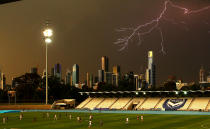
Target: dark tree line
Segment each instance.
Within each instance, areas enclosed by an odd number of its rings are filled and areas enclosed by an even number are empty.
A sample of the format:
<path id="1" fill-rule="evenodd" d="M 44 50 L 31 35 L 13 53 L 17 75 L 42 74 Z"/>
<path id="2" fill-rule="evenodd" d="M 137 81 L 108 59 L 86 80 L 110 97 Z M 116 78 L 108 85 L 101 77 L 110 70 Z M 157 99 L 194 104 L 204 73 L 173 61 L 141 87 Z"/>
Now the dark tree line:
<path id="1" fill-rule="evenodd" d="M 46 82 L 44 77 L 43 79 L 40 75 L 32 73 L 25 73 L 27 74 L 21 76 L 14 79 L 13 78 L 12 88 L 8 90 L 11 90 L 16 91 L 16 98 L 17 102 L 35 102 L 40 103 L 40 102 L 44 103 L 45 102 L 46 92 L 46 86 L 45 88 Z M 48 80 L 48 97 L 49 103 L 53 103 L 55 100 L 64 99 L 75 99 L 79 102 L 82 101 L 84 96 L 81 96 L 78 92 L 83 91 L 80 89 L 76 88 L 72 86 L 63 84 L 58 78 L 54 77 L 49 77 Z M 6 102 L 8 101 L 8 97 L 7 90 L 0 90 L 0 101 Z"/>

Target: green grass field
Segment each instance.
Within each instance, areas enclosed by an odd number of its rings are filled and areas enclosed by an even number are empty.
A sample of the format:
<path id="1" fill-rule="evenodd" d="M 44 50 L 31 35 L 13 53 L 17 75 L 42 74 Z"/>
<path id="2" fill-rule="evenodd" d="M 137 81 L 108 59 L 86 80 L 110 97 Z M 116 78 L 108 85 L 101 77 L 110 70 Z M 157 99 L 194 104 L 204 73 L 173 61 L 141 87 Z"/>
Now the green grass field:
<path id="1" fill-rule="evenodd" d="M 96 129 L 152 129 L 210 129 L 210 116 L 198 115 L 143 115 L 144 117 L 144 121 L 138 120 L 136 118 L 137 114 L 108 114 L 94 113 L 92 122 L 93 123 L 91 128 Z M 45 118 L 42 116 L 46 117 L 46 113 L 39 112 L 35 112 L 31 113 L 32 112 L 28 113 L 23 113 L 23 120 L 19 120 L 19 113 L 14 113 L 0 114 L 0 129 L 56 129 L 87 129 L 88 127 L 89 117 L 90 113 L 56 113 L 59 120 L 53 120 L 53 116 L 55 113 L 51 113 L 50 114 L 50 119 Z M 7 116 L 8 120 L 6 124 L 3 124 L 2 120 L 3 116 Z M 80 116 L 82 119 L 81 123 L 76 120 L 77 116 Z M 129 119 L 129 123 L 127 125 L 125 122 L 126 117 L 130 118 Z M 68 116 L 71 114 L 72 115 L 72 119 L 70 120 Z M 100 121 L 103 121 L 103 126 L 100 125 Z M 34 120 L 34 117 L 36 117 L 36 120 Z M 58 117 L 61 115 L 61 118 Z M 138 114 L 139 116 L 142 114 Z"/>

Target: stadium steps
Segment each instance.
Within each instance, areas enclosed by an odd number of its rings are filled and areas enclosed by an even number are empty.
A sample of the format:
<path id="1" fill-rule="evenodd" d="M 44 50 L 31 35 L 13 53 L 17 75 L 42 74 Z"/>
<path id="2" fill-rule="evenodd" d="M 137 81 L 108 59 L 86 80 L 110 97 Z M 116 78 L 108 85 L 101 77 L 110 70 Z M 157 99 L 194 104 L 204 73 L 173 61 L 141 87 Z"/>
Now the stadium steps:
<path id="1" fill-rule="evenodd" d="M 162 98 L 160 98 L 160 99 L 154 107 L 156 109 L 161 101 L 164 99 Z"/>
<path id="2" fill-rule="evenodd" d="M 155 108 L 156 109 L 166 110 L 163 108 L 163 106 L 164 102 L 168 99 L 175 99 L 173 98 L 164 98 L 166 97 L 162 98 L 161 100 Z"/>
<path id="3" fill-rule="evenodd" d="M 176 98 L 179 99 L 187 99 L 187 100 L 184 106 L 177 110 L 187 110 L 193 99 L 194 98 Z"/>
<path id="4" fill-rule="evenodd" d="M 210 101 L 207 107 L 207 111 L 210 111 Z"/>
<path id="5" fill-rule="evenodd" d="M 138 109 L 145 100 L 147 98 L 138 98 L 137 100 L 139 101 L 135 108 L 135 110 Z M 133 103 L 134 101 L 136 99 L 133 99 Z"/>
<path id="6" fill-rule="evenodd" d="M 135 107 L 135 110 L 140 108 L 144 102 L 145 102 L 147 98 L 144 98 L 142 102 L 140 100 L 139 104 Z"/>
<path id="7" fill-rule="evenodd" d="M 106 99 L 104 97 L 103 100 L 98 104 L 97 104 L 95 108 L 99 108 L 97 107 L 102 103 L 104 103 L 102 102 Z"/>
<path id="8" fill-rule="evenodd" d="M 134 99 L 131 99 L 130 103 L 129 101 L 127 105 L 125 105 L 124 110 L 127 110 L 131 108 L 129 107 L 131 107 L 133 103 L 137 98 L 132 98 Z"/>
<path id="9" fill-rule="evenodd" d="M 188 109 L 191 110 L 205 110 L 205 109 L 209 102 L 209 98 L 205 97 L 196 97 L 193 102 L 190 108 Z"/>
<path id="10" fill-rule="evenodd" d="M 88 102 L 89 104 L 89 100 L 90 102 L 92 98 L 88 98 L 85 100 L 76 107 L 76 109 L 78 109 L 83 108 Z"/>
<path id="11" fill-rule="evenodd" d="M 208 111 L 210 106 L 210 98 L 209 101 L 205 109 L 205 111 Z"/>
<path id="12" fill-rule="evenodd" d="M 146 102 L 148 98 L 145 98 L 143 102 L 138 104 L 140 105 L 138 106 L 137 104 L 136 109 L 140 109 L 142 105 Z"/>
<path id="13" fill-rule="evenodd" d="M 154 109 L 155 105 L 159 102 L 160 98 L 158 97 L 159 98 L 155 97 L 151 97 L 149 98 L 148 98 L 140 108 L 141 109 L 143 110 L 147 110 Z"/>
<path id="14" fill-rule="evenodd" d="M 84 108 L 87 104 L 93 100 L 93 98 L 89 98 L 91 99 L 80 108 Z"/>
<path id="15" fill-rule="evenodd" d="M 120 98 L 109 108 L 114 109 L 122 110 L 125 106 L 131 99 L 132 98 L 126 98 L 128 97 L 124 98 Z"/>
<path id="16" fill-rule="evenodd" d="M 102 100 L 103 102 L 103 98 L 93 98 L 88 104 L 83 107 L 83 108 L 87 109 L 91 109 L 92 111 Z"/>
<path id="17" fill-rule="evenodd" d="M 110 110 L 111 108 L 119 99 L 118 97 L 109 107 Z"/>
<path id="18" fill-rule="evenodd" d="M 187 109 L 188 111 L 190 109 L 192 105 L 195 100 L 195 98 L 193 98 Z"/>
<path id="19" fill-rule="evenodd" d="M 133 98 L 131 98 L 125 106 L 124 105 L 122 109 L 125 110 L 127 110 L 126 107 L 130 106 L 128 105 L 132 103 Z"/>
<path id="20" fill-rule="evenodd" d="M 105 98 L 105 99 L 102 103 L 98 105 L 98 108 L 108 108 L 118 99 L 116 98 Z"/>

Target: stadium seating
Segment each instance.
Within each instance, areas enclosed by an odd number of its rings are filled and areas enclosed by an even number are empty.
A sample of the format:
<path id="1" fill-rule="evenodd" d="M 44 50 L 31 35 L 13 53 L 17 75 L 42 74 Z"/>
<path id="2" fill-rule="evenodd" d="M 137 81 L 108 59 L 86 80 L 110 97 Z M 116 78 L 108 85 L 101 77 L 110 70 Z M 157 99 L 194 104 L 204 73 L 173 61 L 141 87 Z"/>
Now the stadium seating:
<path id="1" fill-rule="evenodd" d="M 210 111 L 210 99 L 208 103 L 208 104 L 205 110 L 208 111 Z"/>
<path id="2" fill-rule="evenodd" d="M 138 109 L 142 110 L 143 108 L 143 110 L 146 109 L 154 109 L 156 105 L 160 100 L 160 98 L 148 98 Z"/>
<path id="3" fill-rule="evenodd" d="M 184 106 L 177 110 L 188 110 L 188 108 L 190 105 L 193 99 L 194 98 L 178 98 L 181 99 L 187 99 L 187 100 Z"/>
<path id="4" fill-rule="evenodd" d="M 88 97 L 90 98 L 88 98 L 77 106 L 76 109 L 80 109 L 84 107 L 86 104 L 92 100 L 92 98 Z"/>
<path id="5" fill-rule="evenodd" d="M 146 98 L 134 98 L 133 101 L 133 105 L 136 105 L 134 109 L 137 110 L 146 100 Z"/>
<path id="6" fill-rule="evenodd" d="M 123 109 L 126 105 L 131 99 L 132 98 L 120 98 L 109 108 L 112 109 Z"/>
<path id="7" fill-rule="evenodd" d="M 99 104 L 96 108 L 109 108 L 119 99 L 117 98 L 106 98 L 103 102 Z"/>
<path id="8" fill-rule="evenodd" d="M 159 98 L 159 97 L 154 98 L 150 97 L 151 98 L 88 98 L 76 107 L 78 109 L 102 109 L 110 110 L 108 109 L 123 110 L 201 110 L 210 111 L 210 97 L 198 97 L 194 98 L 190 97 L 172 98 L 166 98 L 168 97 L 163 98 Z"/>
<path id="9" fill-rule="evenodd" d="M 162 98 L 158 104 L 157 104 L 155 108 L 157 109 L 164 110 L 165 110 L 163 107 L 164 102 L 168 99 L 172 99 L 170 98 Z"/>
<path id="10" fill-rule="evenodd" d="M 136 109 L 136 107 L 142 103 L 143 103 L 143 102 L 145 98 L 135 98 L 131 99 L 124 107 L 123 110 L 132 110 L 133 108 Z"/>
<path id="11" fill-rule="evenodd" d="M 94 98 L 90 101 L 88 101 L 90 102 L 86 104 L 83 108 L 89 109 L 93 110 L 96 106 L 104 100 L 104 98 Z"/>
<path id="12" fill-rule="evenodd" d="M 209 101 L 210 98 L 202 97 L 198 98 L 195 98 L 194 100 L 188 109 L 191 110 L 205 110 L 207 105 L 208 105 Z"/>

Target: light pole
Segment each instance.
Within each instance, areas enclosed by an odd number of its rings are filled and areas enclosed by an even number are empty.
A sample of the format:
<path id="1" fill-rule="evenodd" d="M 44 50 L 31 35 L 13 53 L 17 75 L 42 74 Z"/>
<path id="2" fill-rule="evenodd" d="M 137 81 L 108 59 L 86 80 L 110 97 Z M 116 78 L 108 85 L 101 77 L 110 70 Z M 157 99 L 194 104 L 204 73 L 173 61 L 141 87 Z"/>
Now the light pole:
<path id="1" fill-rule="evenodd" d="M 47 70 L 48 72 L 47 68 L 48 64 L 47 66 L 48 59 L 47 52 L 47 45 L 51 43 L 52 41 L 51 36 L 52 38 L 53 33 L 52 29 L 51 29 L 47 27 L 43 32 L 44 38 L 46 45 L 46 77 L 45 75 L 46 79 L 46 104 L 48 104 L 48 74 Z"/>

